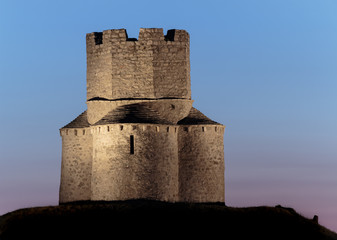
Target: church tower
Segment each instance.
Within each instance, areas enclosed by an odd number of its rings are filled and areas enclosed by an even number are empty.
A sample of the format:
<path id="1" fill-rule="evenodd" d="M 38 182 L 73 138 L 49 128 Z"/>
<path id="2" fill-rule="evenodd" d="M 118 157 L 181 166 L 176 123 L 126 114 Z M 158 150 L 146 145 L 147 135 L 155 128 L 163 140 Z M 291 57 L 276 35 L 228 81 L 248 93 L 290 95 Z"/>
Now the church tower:
<path id="1" fill-rule="evenodd" d="M 140 29 L 139 39 L 129 39 L 125 29 L 110 30 L 87 34 L 87 110 L 60 130 L 62 138 L 62 161 L 60 195 L 60 203 L 84 200 L 103 200 L 150 199 L 166 201 L 209 202 L 224 202 L 224 157 L 223 142 L 224 126 L 211 120 L 192 106 L 190 80 L 189 35 L 185 30 L 169 30 L 165 36 L 162 29 L 145 29 Z"/>

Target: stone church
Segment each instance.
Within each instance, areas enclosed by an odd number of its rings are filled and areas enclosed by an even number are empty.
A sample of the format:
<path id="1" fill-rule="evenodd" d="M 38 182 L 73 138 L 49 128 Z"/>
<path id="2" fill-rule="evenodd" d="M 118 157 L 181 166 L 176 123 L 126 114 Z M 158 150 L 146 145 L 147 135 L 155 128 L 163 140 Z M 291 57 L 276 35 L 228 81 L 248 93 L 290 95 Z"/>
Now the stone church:
<path id="1" fill-rule="evenodd" d="M 189 34 L 183 30 L 169 30 L 165 36 L 161 28 L 141 28 L 138 39 L 129 38 L 125 29 L 116 29 L 90 33 L 86 35 L 87 57 L 87 109 L 71 122 L 59 130 L 62 140 L 62 159 L 60 193 L 60 203 L 85 200 L 102 200 L 106 201 L 134 199 L 149 199 L 176 202 L 224 202 L 224 148 L 223 144 L 224 126 L 210 119 L 193 107 L 191 98 Z"/>

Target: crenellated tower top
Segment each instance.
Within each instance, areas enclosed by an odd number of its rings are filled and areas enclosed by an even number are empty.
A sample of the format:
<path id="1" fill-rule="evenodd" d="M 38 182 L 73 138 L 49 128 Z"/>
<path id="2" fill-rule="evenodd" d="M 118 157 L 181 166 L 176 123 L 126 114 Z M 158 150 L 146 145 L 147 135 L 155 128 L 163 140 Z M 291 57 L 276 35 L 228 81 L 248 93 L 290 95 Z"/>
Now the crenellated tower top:
<path id="1" fill-rule="evenodd" d="M 190 76 L 189 43 L 189 34 L 184 30 L 169 30 L 165 36 L 162 28 L 141 28 L 138 39 L 133 38 L 129 38 L 125 29 L 116 29 L 99 32 L 90 33 L 86 35 L 87 47 L 87 101 L 102 100 L 145 99 L 191 99 Z"/>

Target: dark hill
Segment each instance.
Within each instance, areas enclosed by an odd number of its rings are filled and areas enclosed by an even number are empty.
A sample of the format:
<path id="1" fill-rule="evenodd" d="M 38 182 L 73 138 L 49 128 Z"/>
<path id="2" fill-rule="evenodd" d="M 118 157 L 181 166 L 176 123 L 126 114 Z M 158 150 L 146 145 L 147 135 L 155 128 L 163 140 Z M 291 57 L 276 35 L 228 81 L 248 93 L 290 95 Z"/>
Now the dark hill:
<path id="1" fill-rule="evenodd" d="M 202 239 L 312 239 L 337 239 L 337 235 L 312 220 L 303 217 L 290 208 L 276 207 L 264 207 L 232 208 L 220 203 L 199 204 L 185 203 L 171 203 L 143 200 L 131 200 L 129 201 L 103 202 L 79 202 L 57 206 L 29 208 L 17 210 L 0 217 L 0 239 L 93 239 L 139 239 L 143 237 L 154 239 L 191 239 L 195 237 Z"/>

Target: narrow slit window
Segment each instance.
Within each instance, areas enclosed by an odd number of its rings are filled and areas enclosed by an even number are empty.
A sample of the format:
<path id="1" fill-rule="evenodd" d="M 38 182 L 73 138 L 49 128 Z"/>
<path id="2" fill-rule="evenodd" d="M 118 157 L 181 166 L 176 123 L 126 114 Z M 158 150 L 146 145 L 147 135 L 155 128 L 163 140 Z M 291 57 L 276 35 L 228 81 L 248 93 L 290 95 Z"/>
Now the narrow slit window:
<path id="1" fill-rule="evenodd" d="M 134 154 L 134 135 L 130 135 L 130 154 Z"/>

